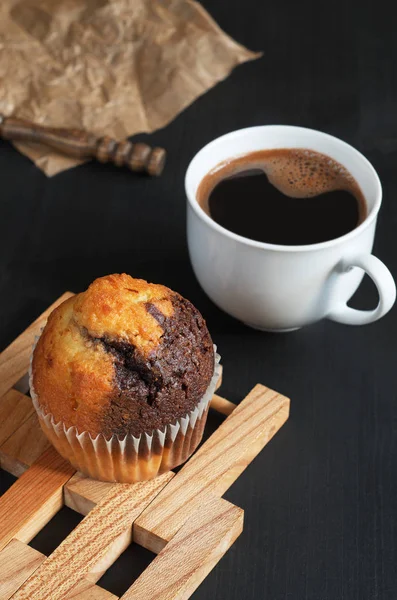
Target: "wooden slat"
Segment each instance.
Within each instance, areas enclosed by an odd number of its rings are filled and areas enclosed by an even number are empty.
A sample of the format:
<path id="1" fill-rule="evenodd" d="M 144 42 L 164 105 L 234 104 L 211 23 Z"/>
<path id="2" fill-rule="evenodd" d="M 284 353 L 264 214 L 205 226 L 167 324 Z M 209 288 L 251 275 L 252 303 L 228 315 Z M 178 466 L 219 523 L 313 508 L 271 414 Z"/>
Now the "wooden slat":
<path id="1" fill-rule="evenodd" d="M 184 466 L 161 494 L 137 520 L 134 526 L 134 540 L 157 554 L 182 526 L 193 512 L 207 501 L 212 494 L 221 496 L 280 428 L 289 416 L 289 399 L 263 386 L 258 384 Z"/>
<path id="2" fill-rule="evenodd" d="M 13 538 L 0 554 L 0 600 L 9 600 L 13 595 L 21 586 L 36 570 L 44 561 L 46 557 L 35 549 Z M 116 596 L 91 582 L 83 580 L 78 589 L 76 588 L 72 595 L 68 596 L 66 600 L 117 600 Z"/>
<path id="3" fill-rule="evenodd" d="M 95 507 L 14 595 L 14 600 L 61 600 L 68 596 L 72 589 L 84 577 L 94 581 L 99 578 L 129 544 L 132 538 L 132 526 L 133 522 L 172 478 L 172 473 L 167 473 L 148 482 L 141 482 L 133 485 L 125 484 L 118 484 L 112 487 L 106 497 Z"/>
<path id="4" fill-rule="evenodd" d="M 25 374 L 29 367 L 29 362 L 35 337 L 39 334 L 47 319 L 52 310 L 65 300 L 73 295 L 69 292 L 66 292 L 44 312 L 17 338 L 0 354 L 0 398 Z"/>
<path id="5" fill-rule="evenodd" d="M 45 559 L 44 555 L 20 541 L 12 539 L 0 553 L 0 600 L 8 600 L 19 588 L 26 580 L 40 565 Z"/>
<path id="6" fill-rule="evenodd" d="M 243 526 L 243 511 L 239 508 L 222 499 L 212 498 L 198 510 L 192 514 L 186 523 L 123 596 L 121 600 L 187 600 L 199 585 L 241 533 Z"/>
<path id="7" fill-rule="evenodd" d="M 79 513 L 85 515 L 103 499 L 116 484 L 103 482 L 91 479 L 78 472 L 69 480 L 64 489 L 64 497 L 65 505 Z"/>
<path id="8" fill-rule="evenodd" d="M 17 477 L 21 476 L 45 450 L 51 445 L 41 429 L 36 413 L 34 412 L 0 447 L 0 463 L 2 468 Z"/>
<path id="9" fill-rule="evenodd" d="M 30 398 L 11 388 L 0 400 L 0 446 L 35 412 Z"/>
<path id="10" fill-rule="evenodd" d="M 4 548 L 13 537 L 25 542 L 29 542 L 61 508 L 63 504 L 63 486 L 74 473 L 74 469 L 51 447 L 46 451 L 42 455 L 0 498 L 0 551 Z"/>
<path id="11" fill-rule="evenodd" d="M 210 407 L 220 413 L 229 416 L 233 412 L 237 405 L 228 400 L 216 394 L 215 393 L 210 403 Z"/>

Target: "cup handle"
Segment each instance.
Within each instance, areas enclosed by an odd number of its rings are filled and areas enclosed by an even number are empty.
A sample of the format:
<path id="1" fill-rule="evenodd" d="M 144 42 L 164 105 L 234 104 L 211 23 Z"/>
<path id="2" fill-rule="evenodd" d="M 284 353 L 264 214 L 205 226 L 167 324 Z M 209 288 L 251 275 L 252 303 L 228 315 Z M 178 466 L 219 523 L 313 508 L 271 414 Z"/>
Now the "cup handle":
<path id="1" fill-rule="evenodd" d="M 393 278 L 388 268 L 379 259 L 372 255 L 362 255 L 348 261 L 344 261 L 339 265 L 343 273 L 347 272 L 354 267 L 360 267 L 370 276 L 377 288 L 379 296 L 379 302 L 377 307 L 373 310 L 359 310 L 351 308 L 345 302 L 339 305 L 327 315 L 327 318 L 340 323 L 352 325 L 362 325 L 371 323 L 383 317 L 392 307 L 396 298 L 396 286 Z"/>

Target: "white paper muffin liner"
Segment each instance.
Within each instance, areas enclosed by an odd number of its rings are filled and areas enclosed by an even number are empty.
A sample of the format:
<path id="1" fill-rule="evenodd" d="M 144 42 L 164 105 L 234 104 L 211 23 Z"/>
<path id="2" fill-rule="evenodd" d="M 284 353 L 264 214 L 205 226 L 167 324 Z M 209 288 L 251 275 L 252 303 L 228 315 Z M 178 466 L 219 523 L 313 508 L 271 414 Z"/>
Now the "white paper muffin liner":
<path id="1" fill-rule="evenodd" d="M 30 366 L 29 375 L 30 391 L 34 407 L 38 415 L 41 427 L 58 452 L 78 470 L 89 477 L 105 481 L 130 483 L 150 479 L 179 465 L 187 460 L 197 447 L 201 440 L 206 422 L 209 404 L 220 376 L 220 357 L 214 345 L 215 356 L 213 377 L 204 395 L 195 408 L 185 416 L 166 426 L 163 431 L 158 429 L 142 434 L 138 437 L 128 434 L 122 438 L 116 435 L 107 440 L 103 434 L 98 434 L 94 439 L 88 431 L 79 432 L 75 426 L 67 428 L 62 422 L 56 423 L 53 415 L 43 410 L 33 386 L 32 366 Z"/>

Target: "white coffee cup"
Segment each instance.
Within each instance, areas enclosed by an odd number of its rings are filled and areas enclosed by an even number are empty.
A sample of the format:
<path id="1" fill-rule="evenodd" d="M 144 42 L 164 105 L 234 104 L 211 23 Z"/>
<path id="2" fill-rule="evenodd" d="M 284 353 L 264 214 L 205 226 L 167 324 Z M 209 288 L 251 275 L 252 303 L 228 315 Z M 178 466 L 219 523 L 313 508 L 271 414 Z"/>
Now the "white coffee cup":
<path id="1" fill-rule="evenodd" d="M 289 331 L 326 318 L 345 324 L 362 325 L 378 320 L 392 308 L 396 295 L 396 287 L 391 273 L 381 261 L 371 254 L 378 214 L 382 198 L 382 189 L 377 173 L 367 159 L 350 145 L 330 135 L 314 130 L 291 126 L 258 126 L 232 132 L 213 141 L 199 151 L 189 165 L 185 180 L 187 199 L 187 229 L 189 253 L 194 271 L 199 282 L 212 301 L 226 312 L 254 328 L 273 331 Z M 196 196 L 198 187 L 205 175 L 221 162 L 254 151 L 274 148 L 306 148 L 328 155 L 346 167 L 361 187 L 367 206 L 367 217 L 357 228 L 336 239 L 311 245 L 291 246 L 263 243 L 240 236 L 220 226 L 198 204 Z M 376 309 L 365 311 L 346 306 L 366 272 L 378 288 L 379 302 Z"/>

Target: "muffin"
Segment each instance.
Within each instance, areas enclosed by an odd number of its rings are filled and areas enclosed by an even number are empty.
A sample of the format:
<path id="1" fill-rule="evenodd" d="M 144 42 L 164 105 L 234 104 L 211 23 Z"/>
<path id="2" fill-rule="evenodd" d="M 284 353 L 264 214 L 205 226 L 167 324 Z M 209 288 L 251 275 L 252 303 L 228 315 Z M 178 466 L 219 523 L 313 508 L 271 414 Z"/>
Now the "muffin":
<path id="1" fill-rule="evenodd" d="M 173 468 L 186 460 L 196 448 L 202 437 L 210 401 L 219 375 L 212 341 L 204 320 L 198 310 L 186 299 L 162 285 L 152 284 L 125 274 L 114 274 L 95 280 L 86 291 L 67 300 L 52 312 L 34 350 L 31 365 L 31 395 L 44 431 L 57 450 L 84 474 L 105 481 L 131 482 L 148 479 Z"/>

